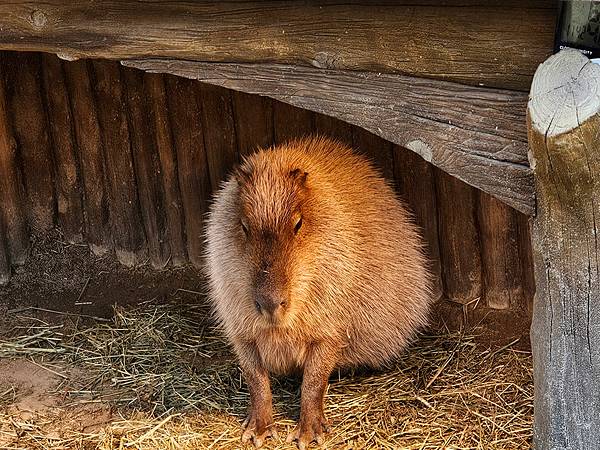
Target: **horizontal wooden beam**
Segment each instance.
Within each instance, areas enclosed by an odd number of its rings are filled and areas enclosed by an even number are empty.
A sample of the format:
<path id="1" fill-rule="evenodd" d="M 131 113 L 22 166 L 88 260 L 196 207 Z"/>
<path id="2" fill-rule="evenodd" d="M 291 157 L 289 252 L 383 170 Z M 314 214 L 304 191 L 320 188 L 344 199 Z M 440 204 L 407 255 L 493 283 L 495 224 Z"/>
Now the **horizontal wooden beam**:
<path id="1" fill-rule="evenodd" d="M 527 95 L 520 92 L 487 88 L 476 88 L 454 83 L 399 75 L 337 70 L 322 70 L 300 66 L 253 64 L 225 64 L 159 59 L 121 61 L 124 65 L 152 72 L 169 73 L 249 93 L 268 96 L 295 106 L 333 116 L 366 129 L 390 141 L 413 150 L 425 159 L 448 173 L 496 197 L 521 212 L 532 215 L 534 204 L 533 180 L 527 159 L 527 140 L 525 122 Z"/>
<path id="2" fill-rule="evenodd" d="M 166 57 L 217 62 L 251 62 L 305 65 L 320 68 L 399 73 L 466 83 L 528 91 L 535 68 L 552 52 L 556 4 L 546 0 L 507 0 L 386 1 L 312 2 L 278 1 L 200 1 L 194 2 L 113 0 L 81 1 L 48 0 L 43 2 L 16 0 L 0 3 L 0 49 L 57 53 L 66 58 L 94 57 L 116 59 L 151 57 Z"/>

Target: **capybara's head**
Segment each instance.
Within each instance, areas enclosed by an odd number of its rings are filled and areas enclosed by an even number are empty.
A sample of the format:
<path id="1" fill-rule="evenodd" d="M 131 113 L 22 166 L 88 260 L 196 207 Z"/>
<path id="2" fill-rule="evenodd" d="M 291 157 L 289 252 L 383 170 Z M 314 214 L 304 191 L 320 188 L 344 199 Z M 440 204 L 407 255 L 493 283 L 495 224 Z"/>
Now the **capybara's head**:
<path id="1" fill-rule="evenodd" d="M 252 288 L 252 301 L 257 314 L 271 325 L 281 325 L 291 318 L 300 306 L 295 302 L 300 295 L 310 269 L 306 264 L 306 241 L 310 239 L 313 226 L 310 211 L 310 199 L 309 174 L 299 167 L 290 167 L 283 164 L 268 164 L 260 158 L 252 158 L 244 163 L 234 174 L 239 187 L 239 216 L 238 231 L 240 246 L 247 262 Z"/>

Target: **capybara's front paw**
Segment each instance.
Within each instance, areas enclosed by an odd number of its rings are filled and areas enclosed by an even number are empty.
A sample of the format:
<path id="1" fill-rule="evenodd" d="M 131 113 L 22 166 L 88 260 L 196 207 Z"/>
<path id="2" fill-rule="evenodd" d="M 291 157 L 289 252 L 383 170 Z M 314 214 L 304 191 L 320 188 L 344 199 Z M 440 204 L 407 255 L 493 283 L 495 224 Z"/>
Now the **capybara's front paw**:
<path id="1" fill-rule="evenodd" d="M 273 437 L 277 439 L 277 435 L 271 411 L 259 410 L 255 408 L 252 408 L 248 416 L 242 425 L 244 430 L 242 436 L 242 443 L 252 442 L 256 448 L 262 447 L 267 437 Z"/>
<path id="2" fill-rule="evenodd" d="M 296 427 L 287 437 L 286 442 L 297 441 L 298 449 L 303 450 L 308 448 L 312 442 L 316 442 L 318 445 L 322 444 L 324 433 L 329 431 L 328 423 L 322 412 L 318 414 L 305 414 L 300 418 L 300 422 Z"/>

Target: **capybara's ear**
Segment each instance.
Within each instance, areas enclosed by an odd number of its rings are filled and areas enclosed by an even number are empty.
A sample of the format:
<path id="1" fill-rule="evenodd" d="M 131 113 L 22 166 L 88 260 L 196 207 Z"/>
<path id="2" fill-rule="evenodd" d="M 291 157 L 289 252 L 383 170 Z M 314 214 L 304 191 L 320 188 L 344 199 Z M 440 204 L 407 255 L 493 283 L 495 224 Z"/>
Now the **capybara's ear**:
<path id="1" fill-rule="evenodd" d="M 294 181 L 296 183 L 300 186 L 304 186 L 305 185 L 308 174 L 309 173 L 297 168 L 290 171 L 289 175 Z"/>
<path id="2" fill-rule="evenodd" d="M 250 182 L 252 173 L 248 168 L 244 166 L 241 166 L 234 170 L 234 176 L 240 186 L 244 184 L 246 184 Z"/>

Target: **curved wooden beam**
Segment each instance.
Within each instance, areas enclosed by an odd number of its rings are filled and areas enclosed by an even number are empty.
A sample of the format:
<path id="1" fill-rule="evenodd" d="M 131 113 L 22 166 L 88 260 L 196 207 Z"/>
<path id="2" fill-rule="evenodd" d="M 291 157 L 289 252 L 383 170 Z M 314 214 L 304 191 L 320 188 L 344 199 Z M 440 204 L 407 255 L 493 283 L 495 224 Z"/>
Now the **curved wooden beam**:
<path id="1" fill-rule="evenodd" d="M 532 86 L 528 108 L 528 121 L 531 164 L 534 170 L 537 199 L 537 209 L 532 232 L 536 287 L 531 334 L 534 365 L 535 399 L 534 443 L 536 449 L 585 449 L 600 448 L 600 251 L 599 243 L 600 219 L 600 68 L 576 50 L 564 50 L 543 63 L 536 72 Z"/>
<path id="2" fill-rule="evenodd" d="M 265 64 L 225 64 L 163 59 L 123 60 L 124 65 L 152 72 L 169 73 L 232 89 L 271 97 L 298 107 L 333 116 L 361 127 L 390 141 L 415 151 L 426 160 L 459 179 L 494 196 L 523 213 L 532 214 L 534 206 L 533 182 L 527 159 L 527 145 L 525 127 L 526 94 L 520 92 L 468 86 L 455 83 L 399 75 L 364 72 L 316 69 L 298 66 Z"/>

